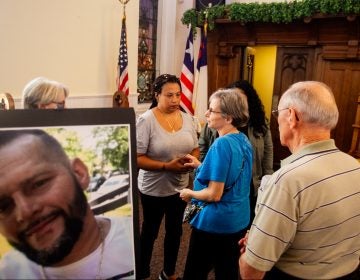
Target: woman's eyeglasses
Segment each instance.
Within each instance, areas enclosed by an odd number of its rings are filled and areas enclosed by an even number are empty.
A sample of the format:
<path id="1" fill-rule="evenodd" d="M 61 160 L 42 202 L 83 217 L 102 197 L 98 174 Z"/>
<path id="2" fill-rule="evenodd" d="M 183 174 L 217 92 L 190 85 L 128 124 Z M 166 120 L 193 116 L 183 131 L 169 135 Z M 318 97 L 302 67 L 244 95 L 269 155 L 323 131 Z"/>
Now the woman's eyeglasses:
<path id="1" fill-rule="evenodd" d="M 221 113 L 223 112 L 212 110 L 214 109 L 210 108 L 207 110 L 211 113 L 223 114 Z"/>
<path id="2" fill-rule="evenodd" d="M 65 101 L 61 101 L 63 102 L 51 102 L 56 105 L 56 109 L 64 109 L 65 107 Z"/>

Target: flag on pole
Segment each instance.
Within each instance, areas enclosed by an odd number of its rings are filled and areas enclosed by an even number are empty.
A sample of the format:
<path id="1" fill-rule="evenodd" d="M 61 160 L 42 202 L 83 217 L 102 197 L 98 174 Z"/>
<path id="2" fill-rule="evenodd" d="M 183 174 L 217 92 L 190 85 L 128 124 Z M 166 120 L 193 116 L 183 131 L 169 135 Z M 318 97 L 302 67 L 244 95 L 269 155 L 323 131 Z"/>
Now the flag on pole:
<path id="1" fill-rule="evenodd" d="M 186 43 L 184 58 L 180 78 L 181 85 L 182 89 L 180 105 L 188 114 L 194 115 L 194 112 L 192 104 L 194 81 L 194 58 L 193 39 L 193 35 L 191 25 L 189 29 L 189 34 Z"/>
<path id="2" fill-rule="evenodd" d="M 118 68 L 117 85 L 118 91 L 122 91 L 123 92 L 127 95 L 129 95 L 128 76 L 128 64 L 127 43 L 126 24 L 126 20 L 125 9 L 124 10 L 124 14 L 122 20 L 121 34 L 119 51 L 118 62 Z"/>
<path id="3" fill-rule="evenodd" d="M 207 24 L 206 21 L 201 31 L 201 41 L 200 45 L 196 71 L 195 74 L 195 78 L 193 100 L 193 104 L 195 115 L 199 120 L 202 126 L 205 122 L 205 112 L 207 111 L 208 103 L 208 81 L 207 58 Z"/>

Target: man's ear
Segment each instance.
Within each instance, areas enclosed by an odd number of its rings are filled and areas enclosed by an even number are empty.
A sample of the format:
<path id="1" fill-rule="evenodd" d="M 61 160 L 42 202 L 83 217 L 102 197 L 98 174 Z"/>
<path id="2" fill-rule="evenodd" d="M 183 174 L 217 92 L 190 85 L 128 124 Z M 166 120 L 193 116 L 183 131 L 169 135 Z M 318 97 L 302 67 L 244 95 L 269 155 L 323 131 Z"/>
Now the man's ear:
<path id="1" fill-rule="evenodd" d="M 74 158 L 76 159 L 71 160 L 71 166 L 74 173 L 77 179 L 83 190 L 86 190 L 88 187 L 90 181 L 88 169 L 84 162 L 78 158 Z"/>
<path id="2" fill-rule="evenodd" d="M 295 109 L 289 108 L 289 115 L 288 117 L 289 127 L 292 128 L 296 127 L 298 124 L 298 120 Z"/>

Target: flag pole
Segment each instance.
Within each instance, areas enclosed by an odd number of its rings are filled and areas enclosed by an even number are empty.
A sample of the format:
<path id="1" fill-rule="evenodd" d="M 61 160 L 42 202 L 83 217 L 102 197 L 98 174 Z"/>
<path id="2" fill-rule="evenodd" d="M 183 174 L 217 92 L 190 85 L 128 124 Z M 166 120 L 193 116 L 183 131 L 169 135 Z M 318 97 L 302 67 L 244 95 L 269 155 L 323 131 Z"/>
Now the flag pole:
<path id="1" fill-rule="evenodd" d="M 126 19 L 126 12 L 125 14 L 126 4 L 131 0 L 119 0 L 119 1 L 123 6 L 123 19 Z"/>
<path id="2" fill-rule="evenodd" d="M 204 14 L 205 12 L 205 20 L 203 28 L 204 28 L 204 32 L 205 36 L 207 36 L 207 32 L 208 22 L 209 9 L 212 7 L 212 3 L 208 3 L 208 7 L 206 8 Z"/>
<path id="3" fill-rule="evenodd" d="M 203 25 L 201 28 L 201 39 L 198 58 L 195 75 L 194 81 L 194 89 L 193 100 L 194 100 L 193 104 L 194 114 L 200 122 L 201 126 L 205 125 L 206 119 L 205 114 L 207 110 L 208 104 L 208 80 L 207 57 L 207 31 L 209 8 L 212 6 L 209 3 L 209 7 L 205 9 L 206 10 L 201 12 L 204 14 L 205 18 Z"/>
<path id="4" fill-rule="evenodd" d="M 126 19 L 126 4 L 131 0 L 119 0 L 119 1 L 123 6 L 123 13 L 121 30 L 120 43 L 118 61 L 118 70 L 116 82 L 118 90 L 118 92 L 123 92 L 127 97 L 129 94 L 129 87 L 128 62 L 127 44 Z"/>

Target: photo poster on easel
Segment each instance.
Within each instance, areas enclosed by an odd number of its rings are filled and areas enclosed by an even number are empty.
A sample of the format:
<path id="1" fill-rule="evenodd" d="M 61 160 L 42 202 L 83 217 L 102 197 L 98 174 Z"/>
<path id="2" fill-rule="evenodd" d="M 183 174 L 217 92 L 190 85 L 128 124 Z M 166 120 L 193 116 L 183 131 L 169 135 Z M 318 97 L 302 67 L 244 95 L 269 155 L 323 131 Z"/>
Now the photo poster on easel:
<path id="1" fill-rule="evenodd" d="M 125 280 L 135 278 L 135 273 L 138 262 L 139 219 L 138 210 L 137 181 L 136 152 L 136 138 L 135 115 L 133 108 L 92 108 L 90 109 L 38 110 L 20 110 L 0 111 L 0 130 L 17 130 L 40 129 L 54 137 L 60 144 L 69 158 L 80 158 L 87 166 L 90 178 L 90 182 L 84 193 L 93 212 L 98 217 L 109 217 L 113 220 L 118 219 L 125 221 L 131 235 L 118 243 L 121 248 L 117 257 L 115 250 L 112 256 L 113 259 L 123 260 L 124 264 L 117 267 L 125 267 L 117 275 L 123 275 Z M 3 236 L 0 236 L 0 259 L 11 247 Z M 131 247 L 130 255 L 121 255 L 127 245 Z M 108 261 L 102 259 L 103 263 Z"/>

